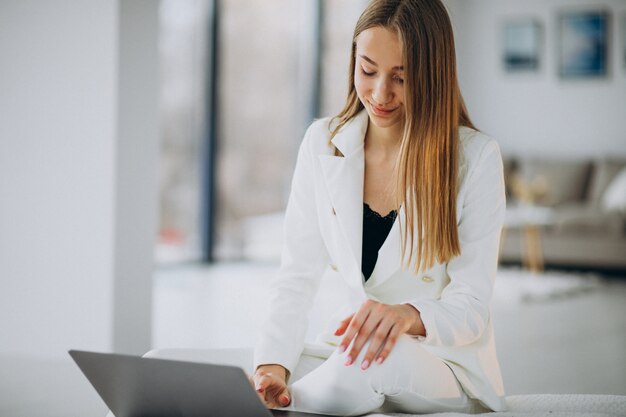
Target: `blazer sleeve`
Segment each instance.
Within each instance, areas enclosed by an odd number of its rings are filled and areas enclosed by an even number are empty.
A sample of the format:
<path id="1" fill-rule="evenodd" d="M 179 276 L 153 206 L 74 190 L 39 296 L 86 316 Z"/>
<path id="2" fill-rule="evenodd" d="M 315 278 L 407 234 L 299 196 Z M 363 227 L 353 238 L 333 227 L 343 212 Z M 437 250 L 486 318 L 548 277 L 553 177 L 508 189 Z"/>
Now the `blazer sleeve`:
<path id="1" fill-rule="evenodd" d="M 311 149 L 311 140 L 316 138 L 313 125 L 307 129 L 299 149 L 283 226 L 283 243 L 280 268 L 269 289 L 269 304 L 268 313 L 260 329 L 254 351 L 254 369 L 262 364 L 280 364 L 293 374 L 303 348 L 308 321 L 308 314 L 329 256 L 320 232 L 315 198 L 316 194 L 314 180 L 317 160 Z"/>
<path id="2" fill-rule="evenodd" d="M 426 331 L 426 336 L 417 338 L 429 345 L 460 346 L 469 344 L 480 338 L 490 319 L 490 305 L 497 268 L 499 244 L 506 206 L 502 162 L 497 142 L 489 139 L 480 152 L 473 167 L 469 168 L 461 216 L 458 225 L 461 253 L 447 263 L 446 268 L 450 281 L 443 290 L 439 299 L 424 299 L 407 302 L 419 311 Z"/>

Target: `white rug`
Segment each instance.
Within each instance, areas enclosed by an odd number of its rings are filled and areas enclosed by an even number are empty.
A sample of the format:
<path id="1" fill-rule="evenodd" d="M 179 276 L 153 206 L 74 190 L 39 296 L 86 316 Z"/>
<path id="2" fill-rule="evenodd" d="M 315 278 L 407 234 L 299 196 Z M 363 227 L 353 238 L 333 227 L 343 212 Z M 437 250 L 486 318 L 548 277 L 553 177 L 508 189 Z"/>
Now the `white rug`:
<path id="1" fill-rule="evenodd" d="M 556 299 L 574 297 L 600 288 L 603 284 L 600 276 L 592 273 L 585 273 L 550 271 L 538 274 L 517 268 L 507 268 L 499 267 L 494 289 L 494 302 L 515 303 L 543 302 Z"/>
<path id="2" fill-rule="evenodd" d="M 626 417 L 626 396 L 608 395 L 569 395 L 535 394 L 533 395 L 519 395 L 506 397 L 508 410 L 504 412 L 495 412 L 479 414 L 481 416 L 505 417 Z M 476 416 L 476 414 L 450 413 L 423 414 L 417 415 L 411 414 L 391 413 L 389 414 L 368 414 L 367 417 L 422 417 L 426 416 L 437 417 L 463 417 Z M 114 417 L 112 413 L 108 412 L 107 417 Z"/>
<path id="3" fill-rule="evenodd" d="M 596 395 L 564 394 L 560 395 L 548 394 L 534 394 L 532 395 L 518 395 L 505 397 L 508 409 L 504 412 L 495 412 L 479 414 L 483 416 L 504 417 L 621 417 L 626 416 L 626 396 L 610 395 Z M 435 414 L 422 414 L 418 416 L 455 417 L 471 416 L 471 414 L 455 413 L 437 413 Z M 371 414 L 367 417 L 384 417 L 388 416 L 403 417 L 413 417 L 418 415 L 392 413 L 394 414 Z"/>

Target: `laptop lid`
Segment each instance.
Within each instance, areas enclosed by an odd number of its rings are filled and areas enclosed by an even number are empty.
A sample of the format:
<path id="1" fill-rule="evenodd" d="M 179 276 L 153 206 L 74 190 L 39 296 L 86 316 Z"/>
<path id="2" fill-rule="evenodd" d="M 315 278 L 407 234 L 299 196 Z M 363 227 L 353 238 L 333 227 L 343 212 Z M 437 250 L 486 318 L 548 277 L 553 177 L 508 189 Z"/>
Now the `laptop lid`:
<path id="1" fill-rule="evenodd" d="M 169 360 L 117 354 L 91 352 L 72 350 L 69 353 L 108 407 L 116 417 L 208 417 L 212 416 L 227 417 L 315 416 L 315 414 L 278 410 L 268 410 L 259 399 L 242 369 L 231 366 Z"/>

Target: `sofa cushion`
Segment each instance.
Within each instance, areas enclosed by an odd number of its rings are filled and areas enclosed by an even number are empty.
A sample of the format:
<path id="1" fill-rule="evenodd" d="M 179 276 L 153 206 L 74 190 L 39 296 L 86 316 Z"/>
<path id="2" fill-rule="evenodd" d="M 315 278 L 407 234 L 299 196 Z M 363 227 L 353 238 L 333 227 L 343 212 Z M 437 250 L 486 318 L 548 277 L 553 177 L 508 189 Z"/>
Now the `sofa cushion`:
<path id="1" fill-rule="evenodd" d="M 592 164 L 588 161 L 553 160 L 549 159 L 533 158 L 520 161 L 518 171 L 521 179 L 528 183 L 537 182 L 538 178 L 547 185 L 546 193 L 536 202 L 543 205 L 553 206 L 566 203 L 581 202 L 585 199 Z"/>
<path id="2" fill-rule="evenodd" d="M 553 224 L 551 228 L 553 232 L 566 236 L 608 236 L 618 237 L 624 234 L 624 216 L 614 213 L 607 213 L 602 210 L 585 205 L 579 204 L 565 204 L 553 211 Z"/>
<path id="3" fill-rule="evenodd" d="M 626 159 L 604 159 L 595 162 L 593 167 L 588 198 L 591 205 L 595 207 L 601 207 L 601 200 L 607 188 L 611 182 L 620 171 L 626 167 Z"/>
<path id="4" fill-rule="evenodd" d="M 607 211 L 614 211 L 626 214 L 626 168 L 623 168 L 612 180 L 604 192 L 602 199 L 602 207 Z"/>

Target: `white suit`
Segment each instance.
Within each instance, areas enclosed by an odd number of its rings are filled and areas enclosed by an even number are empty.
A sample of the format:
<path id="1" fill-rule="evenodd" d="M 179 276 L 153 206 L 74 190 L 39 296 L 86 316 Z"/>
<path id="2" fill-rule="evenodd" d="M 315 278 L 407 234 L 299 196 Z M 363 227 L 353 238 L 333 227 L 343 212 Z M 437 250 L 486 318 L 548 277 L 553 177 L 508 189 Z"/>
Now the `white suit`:
<path id="1" fill-rule="evenodd" d="M 495 348 L 490 311 L 490 303 L 497 266 L 499 239 L 505 211 L 505 199 L 501 156 L 496 142 L 481 133 L 465 127 L 460 128 L 459 180 L 456 213 L 462 254 L 445 264 L 439 264 L 420 274 L 401 264 L 400 228 L 404 221 L 403 205 L 399 210 L 397 219 L 381 249 L 373 273 L 365 284 L 361 270 L 363 209 L 364 139 L 368 124 L 368 113 L 362 109 L 331 141 L 344 156 L 334 156 L 334 148 L 330 143 L 329 118 L 316 120 L 308 129 L 300 147 L 284 224 L 284 242 L 281 265 L 274 283 L 269 315 L 260 333 L 254 356 L 254 367 L 263 364 L 280 364 L 293 373 L 303 351 L 308 313 L 322 273 L 330 263 L 339 285 L 347 285 L 350 301 L 345 306 L 337 306 L 337 317 L 342 318 L 356 311 L 367 297 L 389 304 L 410 303 L 419 311 L 426 330 L 426 336 L 417 338 L 423 349 L 438 357 L 451 369 L 467 395 L 496 411 L 504 409 L 504 391 Z M 337 322 L 319 340 L 319 351 L 332 352 L 332 334 L 337 326 Z"/>

